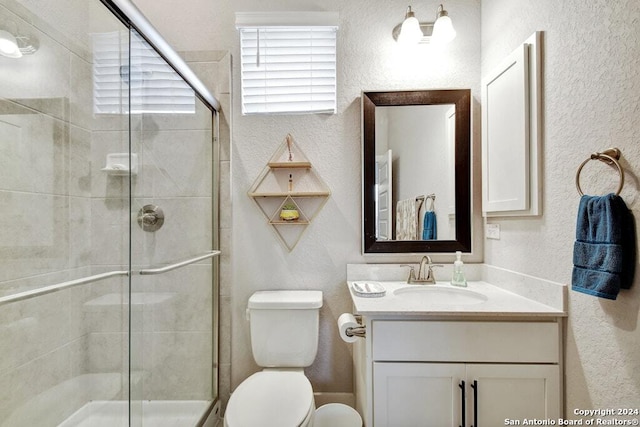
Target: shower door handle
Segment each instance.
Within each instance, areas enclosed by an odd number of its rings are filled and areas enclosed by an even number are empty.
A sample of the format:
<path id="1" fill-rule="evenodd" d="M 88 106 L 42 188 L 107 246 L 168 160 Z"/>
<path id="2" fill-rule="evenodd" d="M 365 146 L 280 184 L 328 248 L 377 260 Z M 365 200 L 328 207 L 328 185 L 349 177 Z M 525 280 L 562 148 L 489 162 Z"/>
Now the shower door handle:
<path id="1" fill-rule="evenodd" d="M 139 271 L 138 274 L 143 275 L 155 275 L 160 274 L 180 268 L 194 263 L 200 261 L 218 256 L 222 253 L 218 250 L 214 250 L 205 254 L 163 267 L 152 269 L 144 269 Z"/>

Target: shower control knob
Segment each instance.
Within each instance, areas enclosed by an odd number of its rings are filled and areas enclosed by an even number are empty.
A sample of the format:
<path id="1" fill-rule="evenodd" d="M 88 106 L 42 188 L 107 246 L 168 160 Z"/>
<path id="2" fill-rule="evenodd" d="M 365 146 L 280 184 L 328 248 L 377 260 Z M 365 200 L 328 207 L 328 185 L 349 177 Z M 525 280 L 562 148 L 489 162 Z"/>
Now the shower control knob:
<path id="1" fill-rule="evenodd" d="M 155 225 L 158 219 L 156 215 L 150 214 L 143 214 L 142 216 L 142 220 L 143 226 L 150 226 Z"/>
<path id="2" fill-rule="evenodd" d="M 155 205 L 150 204 L 146 205 L 138 212 L 137 221 L 142 230 L 148 232 L 152 232 L 156 231 L 161 228 L 164 222 L 164 214 L 161 208 Z"/>

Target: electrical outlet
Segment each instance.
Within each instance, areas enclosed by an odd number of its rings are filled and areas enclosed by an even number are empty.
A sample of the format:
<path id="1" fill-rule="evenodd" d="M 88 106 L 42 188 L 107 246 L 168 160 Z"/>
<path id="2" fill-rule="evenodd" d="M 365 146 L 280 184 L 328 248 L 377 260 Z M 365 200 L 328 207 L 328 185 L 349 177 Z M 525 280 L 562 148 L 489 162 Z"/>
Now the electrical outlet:
<path id="1" fill-rule="evenodd" d="M 499 240 L 500 238 L 500 225 L 498 224 L 486 224 L 485 229 L 485 235 L 487 239 L 492 239 Z"/>

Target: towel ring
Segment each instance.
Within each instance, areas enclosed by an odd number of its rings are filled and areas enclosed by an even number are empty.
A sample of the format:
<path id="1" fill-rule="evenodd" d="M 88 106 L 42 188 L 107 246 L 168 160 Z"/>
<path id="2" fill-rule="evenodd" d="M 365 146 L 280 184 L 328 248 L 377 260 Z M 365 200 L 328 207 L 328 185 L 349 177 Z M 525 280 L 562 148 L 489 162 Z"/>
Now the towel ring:
<path id="1" fill-rule="evenodd" d="M 581 189 L 579 179 L 582 168 L 591 160 L 599 160 L 610 165 L 615 165 L 618 171 L 620 180 L 618 187 L 614 195 L 619 195 L 624 185 L 624 171 L 618 161 L 621 154 L 619 149 L 615 148 L 611 148 L 601 152 L 596 152 L 591 154 L 591 156 L 581 163 L 577 170 L 575 180 L 577 191 L 581 196 L 585 195 Z"/>

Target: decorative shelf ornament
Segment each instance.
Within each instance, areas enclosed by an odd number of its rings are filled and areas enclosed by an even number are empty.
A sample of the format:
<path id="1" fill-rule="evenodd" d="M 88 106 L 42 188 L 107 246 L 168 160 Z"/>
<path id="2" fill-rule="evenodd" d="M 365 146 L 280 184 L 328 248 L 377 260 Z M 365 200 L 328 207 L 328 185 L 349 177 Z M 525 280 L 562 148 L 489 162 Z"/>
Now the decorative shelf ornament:
<path id="1" fill-rule="evenodd" d="M 293 250 L 311 221 L 323 207 L 331 193 L 326 185 L 316 171 L 312 169 L 312 164 L 295 143 L 292 136 L 288 134 L 283 142 L 278 148 L 252 186 L 248 193 L 264 215 L 280 240 L 289 251 Z"/>

